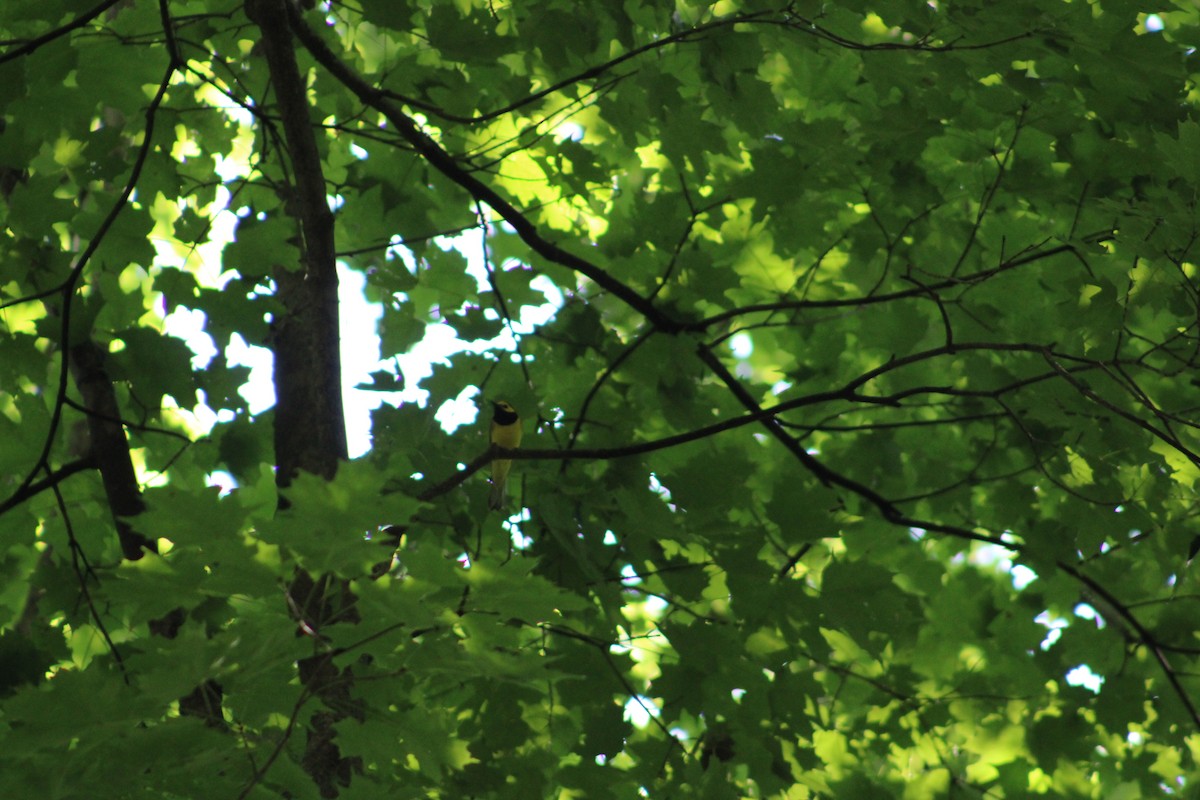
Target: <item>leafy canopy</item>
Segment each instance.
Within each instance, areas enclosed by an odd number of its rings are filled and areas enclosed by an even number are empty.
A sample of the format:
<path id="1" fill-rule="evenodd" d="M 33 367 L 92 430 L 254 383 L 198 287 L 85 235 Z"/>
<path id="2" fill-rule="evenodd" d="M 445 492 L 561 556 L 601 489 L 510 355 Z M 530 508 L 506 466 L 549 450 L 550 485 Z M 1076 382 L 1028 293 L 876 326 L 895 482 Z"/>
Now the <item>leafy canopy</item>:
<path id="1" fill-rule="evenodd" d="M 0 562 L 0 795 L 15 797 L 776 798 L 1189 796 L 1200 782 L 1195 569 L 1200 286 L 1196 263 L 1200 138 L 1194 83 L 1200 16 L 1194 5 L 1098 0 L 620 3 L 348 0 L 304 9 L 264 0 L 71 3 L 7 0 L 0 11 Z M 274 326 L 288 310 L 277 289 L 301 263 L 304 172 L 262 44 L 273 32 L 291 37 L 342 266 L 365 274 L 386 359 L 410 350 L 439 324 L 474 346 L 434 365 L 425 405 L 382 406 L 373 416 L 373 448 L 328 481 L 300 474 L 277 511 L 271 413 L 251 417 L 230 343 L 275 347 Z M 527 425 L 510 483 L 512 518 L 486 512 L 486 420 L 446 433 L 434 414 L 469 388 L 515 405 Z M 122 424 L 139 489 L 132 508 L 118 508 L 104 467 L 75 440 L 90 421 Z M 205 363 L 163 320 L 197 311 L 218 355 Z M 89 352 L 101 363 L 112 410 L 98 410 L 80 365 Z M 530 331 L 512 321 L 559 295 L 558 313 Z M 237 478 L 229 495 L 207 485 L 214 470 Z"/>

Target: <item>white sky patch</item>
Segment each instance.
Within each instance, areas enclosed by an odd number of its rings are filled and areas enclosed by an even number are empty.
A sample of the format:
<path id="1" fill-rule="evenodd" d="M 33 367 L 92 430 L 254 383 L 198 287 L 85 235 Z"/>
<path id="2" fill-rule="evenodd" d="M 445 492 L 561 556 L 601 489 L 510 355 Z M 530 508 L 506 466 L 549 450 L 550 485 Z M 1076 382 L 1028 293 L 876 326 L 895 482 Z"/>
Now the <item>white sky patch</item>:
<path id="1" fill-rule="evenodd" d="M 514 550 L 521 551 L 529 549 L 533 545 L 534 541 L 532 537 L 526 535 L 520 530 L 519 523 L 528 523 L 532 518 L 530 512 L 526 509 L 522 508 L 518 513 L 513 515 L 510 519 L 502 523 L 502 527 L 509 531 L 510 537 Z"/>
<path id="2" fill-rule="evenodd" d="M 753 352 L 753 343 L 751 337 L 745 333 L 738 333 L 729 339 L 729 347 L 732 354 L 735 358 L 742 359 L 748 358 Z"/>
<path id="3" fill-rule="evenodd" d="M 648 615 L 659 619 L 669 606 L 668 601 L 656 595 L 645 595 L 643 602 L 644 609 Z"/>
<path id="4" fill-rule="evenodd" d="M 1043 651 L 1048 650 L 1058 641 L 1061 636 L 1063 628 L 1067 627 L 1068 623 L 1065 619 L 1052 617 L 1048 611 L 1043 611 L 1035 617 L 1034 621 L 1042 625 L 1048 629 L 1047 635 L 1039 645 Z"/>
<path id="5" fill-rule="evenodd" d="M 169 335 L 183 340 L 193 352 L 191 364 L 193 370 L 204 370 L 218 353 L 212 338 L 204 330 L 206 316 L 202 311 L 178 306 L 173 312 L 164 318 L 164 331 Z"/>
<path id="6" fill-rule="evenodd" d="M 1079 603 L 1073 608 L 1073 613 L 1080 618 L 1090 620 L 1094 622 L 1098 628 L 1102 629 L 1107 627 L 1103 617 L 1098 613 L 1094 607 L 1089 604 L 1083 603 Z"/>
<path id="7" fill-rule="evenodd" d="M 248 344 L 240 335 L 235 333 L 231 337 L 230 343 L 224 353 L 230 366 L 248 366 L 251 371 L 247 382 L 240 387 L 238 392 L 247 402 L 251 415 L 261 414 L 275 405 L 275 396 L 273 384 L 273 354 L 269 349 Z"/>
<path id="8" fill-rule="evenodd" d="M 224 470 L 218 470 L 210 473 L 206 477 L 206 485 L 210 487 L 216 486 L 220 488 L 220 496 L 223 497 L 231 492 L 238 485 L 236 480 L 231 473 Z"/>
<path id="9" fill-rule="evenodd" d="M 382 315 L 382 305 L 367 302 L 364 295 L 366 275 L 338 264 L 343 398 L 350 458 L 358 457 L 370 449 L 370 412 L 384 403 L 385 393 L 355 388 L 360 384 L 371 383 L 370 374 L 380 369 L 380 339 L 378 335 L 378 322 Z"/>
<path id="10" fill-rule="evenodd" d="M 649 477 L 649 489 L 660 496 L 663 500 L 670 504 L 671 498 L 670 490 L 661 484 L 656 474 L 651 473 Z"/>
<path id="11" fill-rule="evenodd" d="M 982 544 L 973 549 L 969 561 L 976 566 L 993 566 L 1010 574 L 1015 589 L 1022 590 L 1039 577 L 1037 573 L 1023 565 L 1013 563 L 1011 556 L 1013 552 L 1000 546 L 991 544 Z"/>
<path id="12" fill-rule="evenodd" d="M 1031 569 L 1023 565 L 1018 564 L 1011 568 L 1011 573 L 1014 587 L 1018 590 L 1023 589 L 1038 578 L 1037 574 Z"/>
<path id="13" fill-rule="evenodd" d="M 1069 671 L 1066 675 L 1066 682 L 1072 686 L 1082 686 L 1090 690 L 1094 693 L 1099 693 L 1102 685 L 1105 681 L 1104 677 L 1093 672 L 1088 665 L 1084 664 L 1076 667 Z"/>
<path id="14" fill-rule="evenodd" d="M 636 694 L 627 701 L 625 707 L 624 718 L 637 728 L 643 728 L 649 724 L 651 717 L 659 717 L 661 712 L 653 699 Z"/>
<path id="15" fill-rule="evenodd" d="M 480 393 L 476 386 L 468 386 L 462 390 L 458 396 L 452 400 L 444 402 L 435 415 L 435 419 L 444 429 L 452 433 L 459 425 L 472 423 L 477 417 L 479 408 L 477 398 Z"/>
<path id="16" fill-rule="evenodd" d="M 584 137 L 585 129 L 577 123 L 570 121 L 564 121 L 555 126 L 553 133 L 558 140 L 564 140 L 581 141 Z"/>

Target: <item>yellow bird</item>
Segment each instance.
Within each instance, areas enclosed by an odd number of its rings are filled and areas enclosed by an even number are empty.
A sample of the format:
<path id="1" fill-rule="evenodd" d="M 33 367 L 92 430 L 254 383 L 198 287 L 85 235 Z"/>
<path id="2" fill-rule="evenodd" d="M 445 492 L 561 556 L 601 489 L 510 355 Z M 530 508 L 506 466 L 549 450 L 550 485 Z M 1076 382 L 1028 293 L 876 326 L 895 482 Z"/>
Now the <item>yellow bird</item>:
<path id="1" fill-rule="evenodd" d="M 519 446 L 522 435 L 521 420 L 515 409 L 505 401 L 492 402 L 494 409 L 490 431 L 490 441 L 494 444 L 505 448 L 514 449 Z M 488 503 L 490 510 L 500 510 L 505 503 L 507 478 L 512 464 L 511 459 L 494 459 L 492 463 L 492 484 Z"/>

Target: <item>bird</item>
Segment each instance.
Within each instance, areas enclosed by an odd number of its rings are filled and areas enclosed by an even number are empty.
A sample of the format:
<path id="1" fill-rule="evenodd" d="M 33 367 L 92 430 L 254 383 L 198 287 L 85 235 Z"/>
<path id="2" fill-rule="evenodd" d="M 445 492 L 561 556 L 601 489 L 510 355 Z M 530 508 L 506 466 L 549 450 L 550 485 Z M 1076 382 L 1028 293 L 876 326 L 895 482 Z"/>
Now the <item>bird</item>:
<path id="1" fill-rule="evenodd" d="M 519 446 L 522 434 L 521 418 L 512 405 L 505 401 L 492 401 L 494 410 L 490 430 L 490 440 L 492 444 L 513 450 Z M 492 485 L 488 502 L 489 509 L 498 510 L 502 508 L 505 500 L 507 479 L 512 463 L 511 459 L 493 459 L 492 464 Z"/>

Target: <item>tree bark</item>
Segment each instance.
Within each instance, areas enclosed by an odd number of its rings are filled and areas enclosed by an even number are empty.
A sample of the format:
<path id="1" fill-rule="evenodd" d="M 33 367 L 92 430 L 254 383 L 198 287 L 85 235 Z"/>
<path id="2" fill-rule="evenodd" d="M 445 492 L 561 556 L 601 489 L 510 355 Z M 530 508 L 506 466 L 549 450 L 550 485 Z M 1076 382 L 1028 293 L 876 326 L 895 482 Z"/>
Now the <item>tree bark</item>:
<path id="1" fill-rule="evenodd" d="M 341 386 L 338 292 L 333 217 L 328 204 L 320 156 L 309 109 L 305 83 L 298 68 L 288 17 L 290 0 L 246 0 L 246 15 L 262 30 L 261 42 L 284 131 L 292 184 L 286 188 L 286 211 L 299 222 L 300 269 L 274 266 L 275 293 L 285 311 L 272 325 L 274 355 L 276 484 L 283 491 L 301 470 L 332 480 L 340 460 L 348 457 Z M 342 707 L 316 713 L 309 724 L 303 764 L 324 798 L 336 798 L 362 762 L 342 756 L 333 724 L 347 715 Z M 300 680 L 329 706 L 333 697 L 319 670 L 310 675 L 301 661 Z M 303 587 L 328 586 L 332 578 L 326 574 L 317 581 L 300 569 L 288 594 L 309 595 Z M 354 678 L 347 668 L 345 680 L 335 684 L 348 699 Z M 352 598 L 347 581 L 338 580 L 340 592 Z M 280 493 L 279 508 L 288 507 L 286 496 Z M 318 659 L 330 667 L 328 655 Z"/>
<path id="2" fill-rule="evenodd" d="M 339 461 L 348 457 L 341 386 L 338 295 L 333 216 L 329 208 L 319 152 L 310 115 L 305 83 L 297 64 L 288 21 L 287 0 L 247 0 L 246 13 L 262 32 L 261 42 L 284 131 L 293 182 L 287 202 L 288 212 L 299 221 L 300 269 L 275 268 L 276 295 L 285 309 L 281 318 L 274 321 L 275 444 L 278 486 L 287 487 L 299 469 L 332 479 Z"/>
<path id="3" fill-rule="evenodd" d="M 132 528 L 128 519 L 143 512 L 144 504 L 130 454 L 129 447 L 112 383 L 105 366 L 105 353 L 90 339 L 69 347 L 70 370 L 86 407 L 89 439 L 89 457 L 101 474 L 107 500 L 114 519 L 123 555 L 127 560 L 139 560 L 145 550 L 157 552 L 156 542 L 143 536 Z"/>

